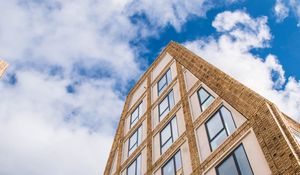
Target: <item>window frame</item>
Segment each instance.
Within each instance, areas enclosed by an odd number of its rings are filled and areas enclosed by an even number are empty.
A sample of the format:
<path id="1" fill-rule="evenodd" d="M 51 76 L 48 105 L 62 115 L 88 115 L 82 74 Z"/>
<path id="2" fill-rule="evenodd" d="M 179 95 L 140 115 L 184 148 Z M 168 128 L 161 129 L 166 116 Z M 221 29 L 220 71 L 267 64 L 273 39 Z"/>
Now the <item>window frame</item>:
<path id="1" fill-rule="evenodd" d="M 173 95 L 174 107 L 175 105 L 174 91 L 172 88 L 168 93 L 159 103 L 157 107 L 158 107 L 159 122 L 162 120 L 161 117 L 168 109 L 170 113 L 171 110 L 170 101 L 170 93 L 172 92 Z M 166 99 L 167 98 L 168 106 L 161 114 L 160 107 L 161 103 Z"/>
<path id="2" fill-rule="evenodd" d="M 160 141 L 160 155 L 162 155 L 162 147 L 171 139 L 172 139 L 172 143 L 171 145 L 173 144 L 175 140 L 174 137 L 173 129 L 174 125 L 173 127 L 172 122 L 175 118 L 176 120 L 176 127 L 175 125 L 177 132 L 178 135 L 176 139 L 179 137 L 178 128 L 177 120 L 176 116 L 177 115 L 173 116 L 171 120 L 162 128 L 164 129 L 161 129 L 159 133 Z M 171 134 L 170 136 L 164 144 L 162 144 L 162 131 L 168 127 L 169 124 L 170 126 Z"/>
<path id="3" fill-rule="evenodd" d="M 198 100 L 200 105 L 200 109 L 202 113 L 204 111 L 202 105 L 211 97 L 213 97 L 215 101 L 215 97 L 209 92 L 208 91 L 207 89 L 206 91 L 206 87 L 205 89 L 202 85 L 197 91 Z M 201 103 L 200 93 L 199 93 L 202 88 L 209 96 L 205 99 L 203 103 Z"/>
<path id="4" fill-rule="evenodd" d="M 142 132 L 142 125 L 138 127 L 132 134 L 128 139 L 128 153 L 127 151 L 128 158 L 135 150 L 133 150 L 133 152 L 132 151 L 130 155 L 130 151 L 133 149 L 135 145 L 137 145 L 136 148 L 137 150 L 138 146 L 142 143 L 139 143 L 139 134 L 141 134 L 141 136 L 142 138 L 142 134 L 143 133 L 139 133 L 140 129 Z M 134 133 L 138 133 L 136 135 L 136 141 L 132 147 L 130 149 L 130 142 L 131 138 L 136 134 Z"/>
<path id="5" fill-rule="evenodd" d="M 141 113 L 140 109 L 141 105 L 143 102 L 142 100 L 131 113 L 130 118 L 129 124 L 129 128 L 132 128 L 137 122 L 141 117 L 140 114 L 141 114 L 140 111 Z M 137 109 L 138 111 L 138 115 L 132 122 L 132 115 Z"/>
<path id="6" fill-rule="evenodd" d="M 202 86 L 197 90 L 197 92 L 198 100 L 200 105 L 200 109 L 202 113 L 205 109 L 203 111 L 202 105 L 211 97 L 215 100 L 216 99 L 210 92 L 209 93 L 207 89 Z M 199 93 L 202 88 L 208 95 L 208 97 L 203 101 L 205 102 L 201 103 L 200 93 Z M 213 102 L 210 104 L 211 105 Z"/>
<path id="7" fill-rule="evenodd" d="M 295 139 L 297 144 L 300 145 L 300 132 L 299 132 L 295 129 L 292 127 L 290 127 L 292 132 L 292 134 L 294 138 Z"/>
<path id="8" fill-rule="evenodd" d="M 210 148 L 210 151 L 213 152 L 214 150 L 212 149 L 211 142 L 224 131 L 222 130 L 225 130 L 227 136 L 224 140 L 223 143 L 230 135 L 227 130 L 226 125 L 225 127 L 225 122 L 221 111 L 222 107 L 226 108 L 229 112 L 231 116 L 233 123 L 235 127 L 236 130 L 237 128 L 233 115 L 232 114 L 232 113 L 226 106 L 222 105 L 205 121 L 205 124 L 204 122 L 206 133 L 208 140 Z M 213 138 L 210 138 L 210 136 L 207 124 L 212 118 L 214 118 L 217 113 L 219 113 L 221 120 L 223 128 L 219 131 L 216 134 Z M 216 147 L 215 149 L 217 149 Z"/>
<path id="9" fill-rule="evenodd" d="M 157 82 L 157 92 L 158 96 L 161 95 L 161 94 L 165 88 L 166 87 L 169 85 L 172 80 L 171 68 L 169 67 L 167 70 Z M 166 83 L 160 88 L 159 87 L 159 82 L 164 78 L 166 79 Z M 170 77 L 171 81 L 169 83 L 167 75 L 168 72 L 170 72 Z"/>
<path id="10" fill-rule="evenodd" d="M 183 167 L 182 160 L 182 156 L 180 148 L 179 150 L 175 151 L 175 155 L 174 153 L 171 158 L 166 161 L 161 167 L 161 174 L 164 175 L 164 171 L 163 170 L 166 165 L 171 161 L 173 161 L 173 165 L 175 166 L 173 166 L 175 174 L 176 174 L 177 170 L 175 157 L 177 154 L 178 152 L 180 154 L 181 168 Z"/>
<path id="11" fill-rule="evenodd" d="M 126 171 L 126 175 L 128 175 L 128 171 L 129 167 L 135 163 L 135 175 L 138 175 L 137 170 L 138 168 L 137 167 L 138 161 L 137 163 L 139 157 L 141 161 L 140 155 L 141 157 L 141 153 L 139 153 L 133 161 L 127 166 Z M 140 166 L 141 164 L 143 162 L 140 162 Z M 141 170 L 141 167 L 140 168 Z"/>
<path id="12" fill-rule="evenodd" d="M 251 165 L 247 154 L 242 143 L 241 143 L 232 151 L 219 163 L 218 164 L 215 168 L 215 171 L 217 175 L 221 175 L 220 174 L 218 170 L 218 166 L 219 167 L 227 160 L 232 156 L 234 161 L 234 163 L 239 175 L 242 175 L 239 164 L 238 162 L 235 154 L 236 150 L 237 150 L 241 147 L 242 148 L 248 163 L 251 171 L 252 175 L 254 175 L 253 169 Z"/>

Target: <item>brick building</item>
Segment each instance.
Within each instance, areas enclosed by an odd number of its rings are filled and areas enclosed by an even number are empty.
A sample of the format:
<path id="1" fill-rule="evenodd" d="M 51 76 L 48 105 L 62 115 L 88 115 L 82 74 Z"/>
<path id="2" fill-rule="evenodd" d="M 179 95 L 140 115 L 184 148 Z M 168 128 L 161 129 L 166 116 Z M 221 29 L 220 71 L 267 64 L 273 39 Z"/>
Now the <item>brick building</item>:
<path id="1" fill-rule="evenodd" d="M 0 79 L 1 77 L 4 73 L 4 72 L 8 66 L 9 65 L 5 62 L 1 60 L 0 61 Z"/>
<path id="2" fill-rule="evenodd" d="M 115 174 L 130 175 L 148 174 L 153 175 L 193 174 L 216 175 L 236 175 L 300 174 L 300 125 L 296 122 L 278 110 L 274 104 L 221 71 L 201 58 L 175 42 L 170 42 L 128 94 L 107 163 L 104 174 L 109 175 Z"/>

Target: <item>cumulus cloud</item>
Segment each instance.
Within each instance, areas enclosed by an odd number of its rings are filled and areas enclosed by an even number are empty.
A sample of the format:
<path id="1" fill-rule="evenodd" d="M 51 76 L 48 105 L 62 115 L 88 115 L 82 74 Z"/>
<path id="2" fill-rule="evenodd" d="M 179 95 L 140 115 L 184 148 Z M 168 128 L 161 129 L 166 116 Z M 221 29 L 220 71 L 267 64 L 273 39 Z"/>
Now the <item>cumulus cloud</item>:
<path id="1" fill-rule="evenodd" d="M 300 121 L 300 99 L 299 95 L 300 89 L 300 81 L 295 79 L 294 77 L 289 77 L 286 79 L 282 66 L 275 55 L 270 54 L 263 58 L 250 52 L 254 49 L 264 48 L 269 46 L 269 42 L 272 37 L 267 22 L 267 17 L 260 17 L 254 18 L 244 11 L 236 10 L 238 11 L 226 11 L 218 14 L 212 24 L 221 35 L 217 37 L 213 37 L 203 38 L 193 41 L 185 43 L 187 47 L 221 69 L 255 91 L 277 104 L 281 110 L 298 121 Z"/>
<path id="2" fill-rule="evenodd" d="M 197 16 L 204 17 L 206 12 L 212 7 L 210 1 L 194 1 L 190 2 L 172 1 L 158 1 L 152 2 L 136 0 L 107 0 L 103 1 L 87 0 L 56 0 L 52 1 L 20 0 L 0 0 L 0 56 L 11 64 L 3 80 L 0 81 L 0 136 L 1 140 L 0 151 L 0 174 L 28 174 L 32 175 L 49 174 L 79 174 L 101 174 L 104 169 L 116 126 L 122 110 L 126 89 L 142 72 L 140 63 L 145 61 L 137 57 L 139 50 L 133 47 L 130 43 L 138 37 L 144 37 L 156 35 L 166 26 L 173 26 L 178 32 L 182 26 L 190 17 Z M 149 24 L 143 18 L 148 19 Z"/>
<path id="3" fill-rule="evenodd" d="M 276 0 L 275 7 L 274 5 L 274 10 L 277 22 L 281 22 L 291 14 L 295 16 L 297 20 L 298 23 L 297 26 L 300 27 L 300 2 L 297 0 Z"/>

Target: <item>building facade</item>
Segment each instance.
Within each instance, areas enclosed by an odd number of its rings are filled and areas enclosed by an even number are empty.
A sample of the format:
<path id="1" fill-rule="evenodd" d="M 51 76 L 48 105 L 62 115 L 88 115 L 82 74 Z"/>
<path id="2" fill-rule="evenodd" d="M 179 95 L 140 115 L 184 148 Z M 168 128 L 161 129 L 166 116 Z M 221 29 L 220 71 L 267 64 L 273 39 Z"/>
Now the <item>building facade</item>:
<path id="1" fill-rule="evenodd" d="M 9 65 L 5 62 L 1 60 L 0 61 L 0 79 L 1 77 L 4 73 L 4 72 L 8 66 Z"/>
<path id="2" fill-rule="evenodd" d="M 285 174 L 300 174 L 300 125 L 296 122 L 278 110 L 274 104 L 240 83 L 177 43 L 171 41 L 128 94 L 104 173 L 106 175 L 120 174 L 125 175 L 187 175 L 191 174 L 216 175 L 254 175 Z"/>

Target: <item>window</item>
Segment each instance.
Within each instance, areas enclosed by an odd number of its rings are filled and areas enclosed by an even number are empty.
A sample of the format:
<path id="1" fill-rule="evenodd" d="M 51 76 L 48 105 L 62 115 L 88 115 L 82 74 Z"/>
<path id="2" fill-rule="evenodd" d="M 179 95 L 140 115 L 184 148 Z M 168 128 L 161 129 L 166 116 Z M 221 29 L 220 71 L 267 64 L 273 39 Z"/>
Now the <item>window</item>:
<path id="1" fill-rule="evenodd" d="M 174 105 L 175 104 L 174 99 L 174 94 L 172 89 L 167 96 L 160 102 L 158 107 L 159 113 L 159 120 L 161 121 L 171 109 Z"/>
<path id="2" fill-rule="evenodd" d="M 201 87 L 198 91 L 198 96 L 200 104 L 200 107 L 202 112 L 213 102 L 214 98 L 211 94 L 208 93 L 205 89 Z"/>
<path id="3" fill-rule="evenodd" d="M 125 174 L 130 175 L 141 175 L 141 155 L 140 155 L 128 166 L 127 171 L 127 173 Z"/>
<path id="4" fill-rule="evenodd" d="M 300 146 L 300 136 L 299 132 L 295 131 L 297 130 L 291 129 L 293 130 L 293 134 L 296 139 L 296 140 Z"/>
<path id="5" fill-rule="evenodd" d="M 160 94 L 167 86 L 172 80 L 171 75 L 171 71 L 169 68 L 167 71 L 161 78 L 158 82 L 157 86 L 158 90 L 158 97 Z"/>
<path id="6" fill-rule="evenodd" d="M 181 157 L 180 149 L 171 159 L 167 161 L 167 162 L 162 168 L 162 175 L 176 175 L 178 171 L 182 168 Z"/>
<path id="7" fill-rule="evenodd" d="M 142 112 L 141 106 L 142 108 L 142 104 L 141 102 L 131 114 L 130 121 L 130 128 L 136 124 L 138 120 L 139 119 Z"/>
<path id="8" fill-rule="evenodd" d="M 241 144 L 224 160 L 216 167 L 217 175 L 253 175 L 253 172 L 251 167 L 247 156 L 244 149 L 243 145 Z"/>
<path id="9" fill-rule="evenodd" d="M 136 150 L 137 147 L 141 144 L 142 136 L 142 126 L 140 126 L 132 135 L 129 139 L 128 148 L 128 156 L 130 156 L 133 151 Z"/>
<path id="10" fill-rule="evenodd" d="M 162 129 L 162 131 L 160 133 L 160 148 L 161 154 L 165 152 L 172 144 L 178 137 L 177 123 L 176 116 Z"/>
<path id="11" fill-rule="evenodd" d="M 231 112 L 225 107 L 223 105 L 209 120 L 205 123 L 206 129 L 208 136 L 211 151 L 215 150 L 229 135 L 233 133 L 236 128 Z"/>

